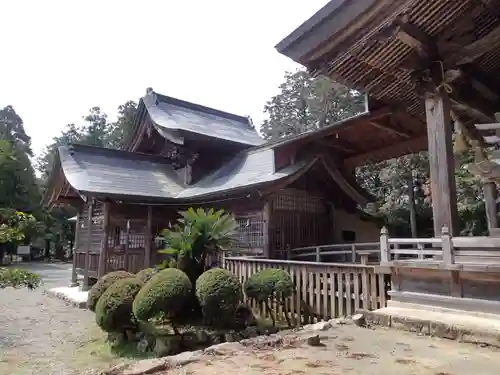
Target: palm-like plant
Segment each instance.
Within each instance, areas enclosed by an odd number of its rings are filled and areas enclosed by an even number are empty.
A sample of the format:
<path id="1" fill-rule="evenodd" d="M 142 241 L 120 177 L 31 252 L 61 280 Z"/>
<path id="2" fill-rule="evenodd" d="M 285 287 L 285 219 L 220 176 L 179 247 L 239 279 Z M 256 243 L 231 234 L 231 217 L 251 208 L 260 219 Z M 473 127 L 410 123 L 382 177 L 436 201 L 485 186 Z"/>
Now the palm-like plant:
<path id="1" fill-rule="evenodd" d="M 175 261 L 176 267 L 184 271 L 190 278 L 193 282 L 205 270 L 206 256 L 226 250 L 230 245 L 236 241 L 236 230 L 238 225 L 233 216 L 224 212 L 224 210 L 217 211 L 213 209 L 205 210 L 201 208 L 197 209 L 190 208 L 186 211 L 181 211 L 178 223 L 163 231 L 162 235 L 167 245 L 167 249 L 158 251 L 162 254 L 170 255 Z"/>

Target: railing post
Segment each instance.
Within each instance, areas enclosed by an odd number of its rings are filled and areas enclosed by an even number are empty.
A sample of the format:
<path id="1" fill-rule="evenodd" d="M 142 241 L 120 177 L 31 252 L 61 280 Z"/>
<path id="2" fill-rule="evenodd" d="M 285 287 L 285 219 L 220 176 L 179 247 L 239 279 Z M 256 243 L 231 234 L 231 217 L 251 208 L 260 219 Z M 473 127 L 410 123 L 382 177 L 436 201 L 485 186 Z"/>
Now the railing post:
<path id="1" fill-rule="evenodd" d="M 351 261 L 352 263 L 356 263 L 356 246 L 354 242 L 351 246 Z"/>
<path id="2" fill-rule="evenodd" d="M 381 263 L 389 262 L 391 260 L 390 257 L 390 251 L 389 238 L 388 231 L 386 227 L 382 227 L 380 235 L 380 245 L 381 255 L 380 260 L 381 258 Z"/>
<path id="3" fill-rule="evenodd" d="M 445 225 L 444 225 L 441 230 L 442 247 L 443 257 L 443 262 L 448 265 L 454 264 L 455 262 L 453 245 L 450 233 L 449 232 L 449 228 Z"/>
<path id="4" fill-rule="evenodd" d="M 316 262 L 321 262 L 321 254 L 320 249 L 321 251 L 320 247 L 317 247 L 316 250 Z"/>

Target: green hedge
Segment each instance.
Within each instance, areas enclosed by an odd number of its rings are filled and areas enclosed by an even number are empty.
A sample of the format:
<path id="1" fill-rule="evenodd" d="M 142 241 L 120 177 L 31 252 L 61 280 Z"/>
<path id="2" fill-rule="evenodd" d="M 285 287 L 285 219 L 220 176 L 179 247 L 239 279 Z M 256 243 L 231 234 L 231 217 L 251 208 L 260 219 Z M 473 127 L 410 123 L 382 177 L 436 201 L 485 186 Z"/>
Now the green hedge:
<path id="1" fill-rule="evenodd" d="M 192 291 L 192 285 L 187 275 L 183 272 L 174 268 L 168 268 L 157 273 L 147 282 L 135 298 L 133 305 L 133 312 L 138 320 L 146 321 L 163 312 L 168 317 L 173 317 L 180 312 L 191 295 Z"/>
<path id="2" fill-rule="evenodd" d="M 96 305 L 99 299 L 102 295 L 112 284 L 121 279 L 133 277 L 133 274 L 125 271 L 115 271 L 107 274 L 98 280 L 96 284 L 93 285 L 88 294 L 87 306 L 91 311 L 95 311 Z"/>
<path id="3" fill-rule="evenodd" d="M 203 273 L 196 282 L 196 294 L 202 308 L 204 316 L 208 322 L 218 325 L 224 325 L 224 323 L 233 323 L 235 316 L 236 310 L 242 299 L 242 287 L 237 277 L 227 270 L 219 268 L 213 268 Z"/>
<path id="4" fill-rule="evenodd" d="M 123 332 L 127 329 L 135 328 L 137 324 L 132 312 L 132 308 L 134 299 L 144 284 L 138 279 L 133 277 L 118 280 L 109 287 L 102 295 L 99 299 L 95 308 L 96 316 L 96 321 L 100 328 L 107 332 Z"/>

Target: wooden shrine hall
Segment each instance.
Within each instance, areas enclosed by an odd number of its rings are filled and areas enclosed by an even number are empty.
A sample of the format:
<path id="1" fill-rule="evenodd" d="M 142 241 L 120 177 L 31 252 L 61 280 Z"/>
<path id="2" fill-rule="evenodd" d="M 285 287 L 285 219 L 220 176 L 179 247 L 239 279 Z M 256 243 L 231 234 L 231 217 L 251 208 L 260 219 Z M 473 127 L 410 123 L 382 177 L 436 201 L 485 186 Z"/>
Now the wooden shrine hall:
<path id="1" fill-rule="evenodd" d="M 402 135 L 408 119 L 406 114 L 371 102 L 364 113 L 313 132 L 269 143 L 262 139 L 247 118 L 162 95 L 148 89 L 146 95 L 140 100 L 133 130 L 126 139 L 122 151 L 79 145 L 62 146 L 57 150 L 44 201 L 47 206 L 70 205 L 78 209 L 73 270 L 73 283 L 82 275 L 84 287 L 89 285 L 89 278 L 95 278 L 113 270 L 124 269 L 134 272 L 157 264 L 157 248 L 154 238 L 178 217 L 178 211 L 191 207 L 222 208 L 235 215 L 239 227 L 235 253 L 256 254 L 275 259 L 284 250 L 307 246 L 358 241 L 378 241 L 380 229 L 362 209 L 373 199 L 356 182 L 353 168 L 363 163 L 380 142 L 386 142 L 385 123 L 396 123 Z M 360 137 L 354 124 L 368 124 L 373 121 L 380 125 L 374 129 L 379 132 Z"/>
<path id="2" fill-rule="evenodd" d="M 390 273 L 392 278 L 391 303 L 410 304 L 495 313 L 500 313 L 500 238 L 498 230 L 496 195 L 500 175 L 498 151 L 491 152 L 500 142 L 499 124 L 500 96 L 500 0 L 451 0 L 332 0 L 276 46 L 278 51 L 305 66 L 314 74 L 323 74 L 338 82 L 365 93 L 382 105 L 407 115 L 403 126 L 391 123 L 392 129 L 383 129 L 393 141 L 388 145 L 376 146 L 369 158 L 374 161 L 396 156 L 398 150 L 403 154 L 428 149 L 434 223 L 434 238 L 394 239 L 383 230 L 380 244 L 382 272 Z M 490 237 L 459 237 L 453 139 L 457 151 L 467 151 L 469 147 L 477 151 L 475 160 L 469 167 L 482 181 Z M 358 134 L 366 132 L 370 126 L 379 128 L 378 120 L 355 125 Z M 356 157 L 368 160 L 368 156 L 358 155 Z"/>

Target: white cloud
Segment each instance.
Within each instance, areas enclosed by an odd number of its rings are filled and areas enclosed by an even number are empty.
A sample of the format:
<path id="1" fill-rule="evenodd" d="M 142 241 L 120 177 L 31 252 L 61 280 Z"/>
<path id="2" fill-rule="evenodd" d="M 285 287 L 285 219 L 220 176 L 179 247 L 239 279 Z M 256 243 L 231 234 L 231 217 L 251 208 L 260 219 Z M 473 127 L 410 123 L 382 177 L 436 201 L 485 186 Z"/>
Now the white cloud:
<path id="1" fill-rule="evenodd" d="M 193 0 L 173 1 L 87 0 L 82 2 L 57 0 L 20 0 L 12 1 L 0 0 L 2 53 L 0 60 L 0 108 L 10 103 L 23 118 L 27 131 L 32 138 L 35 152 L 39 152 L 67 123 L 78 122 L 90 107 L 97 105 L 113 116 L 118 105 L 130 99 L 136 100 L 145 93 L 146 87 L 152 87 L 160 93 L 243 115 L 251 115 L 257 125 L 263 118 L 262 110 L 266 100 L 276 92 L 285 70 L 293 69 L 298 66 L 276 52 L 273 46 L 325 4 L 327 0 L 290 1 L 280 0 L 231 1 L 227 0 Z"/>

